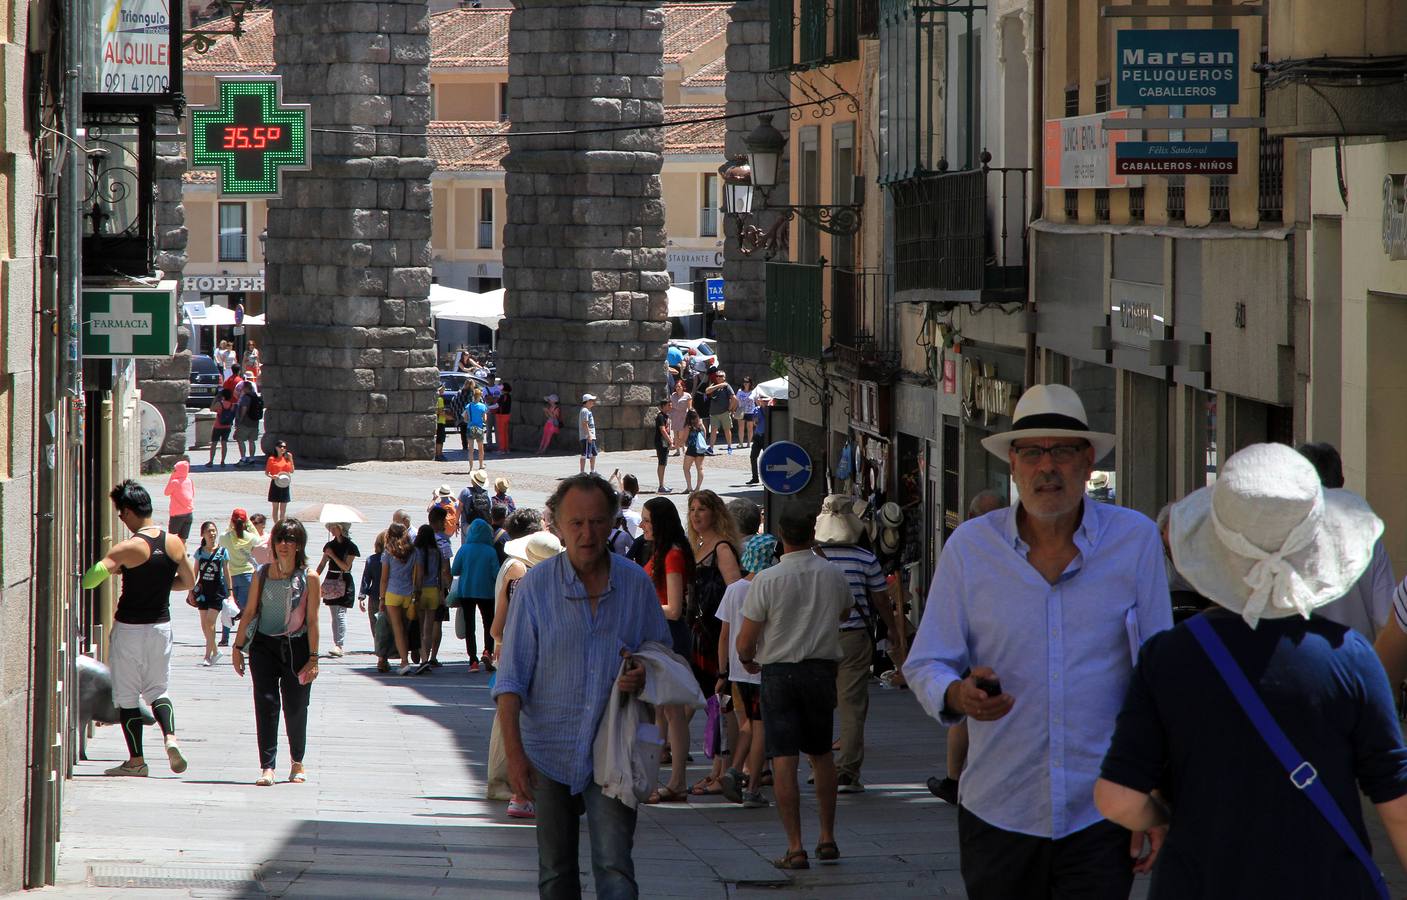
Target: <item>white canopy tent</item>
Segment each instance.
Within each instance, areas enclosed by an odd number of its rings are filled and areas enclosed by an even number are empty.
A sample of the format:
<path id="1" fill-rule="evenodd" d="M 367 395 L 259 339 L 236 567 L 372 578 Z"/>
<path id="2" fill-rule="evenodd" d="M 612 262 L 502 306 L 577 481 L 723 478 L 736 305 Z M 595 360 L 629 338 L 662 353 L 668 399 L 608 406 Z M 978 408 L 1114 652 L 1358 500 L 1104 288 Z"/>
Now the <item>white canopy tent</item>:
<path id="1" fill-rule="evenodd" d="M 188 309 L 186 318 L 191 324 L 201 326 L 233 326 L 237 324 L 248 326 L 261 326 L 265 324 L 264 315 L 246 315 L 242 323 L 236 322 L 235 311 L 224 306 L 212 305 L 205 307 L 205 315 L 198 317 L 191 317 Z"/>
<path id="2" fill-rule="evenodd" d="M 430 298 L 432 318 L 450 321 L 473 322 L 495 331 L 504 316 L 504 291 L 500 289 L 481 294 L 436 285 L 432 285 Z"/>
<path id="3" fill-rule="evenodd" d="M 758 399 L 787 400 L 790 396 L 789 379 L 786 375 L 758 384 L 754 389 L 753 396 Z"/>
<path id="4" fill-rule="evenodd" d="M 694 302 L 694 294 L 691 290 L 677 286 L 670 286 L 667 292 L 668 309 L 667 318 L 695 315 Z"/>

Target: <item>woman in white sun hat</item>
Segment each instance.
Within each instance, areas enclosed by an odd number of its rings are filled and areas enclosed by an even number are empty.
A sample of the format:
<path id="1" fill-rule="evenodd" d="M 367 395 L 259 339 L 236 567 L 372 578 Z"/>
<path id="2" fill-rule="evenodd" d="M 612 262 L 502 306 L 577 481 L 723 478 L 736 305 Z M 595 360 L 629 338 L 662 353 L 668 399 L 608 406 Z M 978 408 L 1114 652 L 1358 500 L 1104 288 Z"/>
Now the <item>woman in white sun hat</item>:
<path id="1" fill-rule="evenodd" d="M 1171 825 L 1153 872 L 1151 898 L 1364 898 L 1388 895 L 1368 849 L 1359 790 L 1376 803 L 1401 864 L 1407 864 L 1407 758 L 1386 677 L 1370 645 L 1360 634 L 1312 613 L 1347 592 L 1369 564 L 1382 524 L 1363 500 L 1348 491 L 1322 489 L 1314 466 L 1287 445 L 1258 443 L 1231 456 L 1215 485 L 1197 491 L 1171 508 L 1169 537 L 1174 563 L 1185 580 L 1217 605 L 1144 643 L 1094 794 L 1103 815 L 1132 830 Z"/>

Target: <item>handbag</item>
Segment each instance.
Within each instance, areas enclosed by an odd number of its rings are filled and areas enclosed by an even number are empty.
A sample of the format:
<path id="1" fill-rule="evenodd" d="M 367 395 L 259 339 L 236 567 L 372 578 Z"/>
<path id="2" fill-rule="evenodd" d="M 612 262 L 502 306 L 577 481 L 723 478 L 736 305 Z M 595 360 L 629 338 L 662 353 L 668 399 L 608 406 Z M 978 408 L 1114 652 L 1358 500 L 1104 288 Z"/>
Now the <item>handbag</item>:
<path id="1" fill-rule="evenodd" d="M 454 626 L 456 637 L 464 641 L 468 632 L 468 625 L 464 607 L 461 605 L 455 605 Z"/>
<path id="2" fill-rule="evenodd" d="M 329 571 L 322 582 L 320 596 L 325 601 L 340 600 L 346 596 L 346 587 L 345 580 L 341 572 Z"/>
<path id="3" fill-rule="evenodd" d="M 1333 797 L 1318 777 L 1316 769 L 1294 746 L 1278 724 L 1225 645 L 1203 615 L 1187 620 L 1186 624 L 1228 688 L 1263 740 L 1287 772 L 1291 785 L 1307 797 L 1367 871 L 1379 896 L 1387 900 L 1390 895 L 1381 872 Z"/>

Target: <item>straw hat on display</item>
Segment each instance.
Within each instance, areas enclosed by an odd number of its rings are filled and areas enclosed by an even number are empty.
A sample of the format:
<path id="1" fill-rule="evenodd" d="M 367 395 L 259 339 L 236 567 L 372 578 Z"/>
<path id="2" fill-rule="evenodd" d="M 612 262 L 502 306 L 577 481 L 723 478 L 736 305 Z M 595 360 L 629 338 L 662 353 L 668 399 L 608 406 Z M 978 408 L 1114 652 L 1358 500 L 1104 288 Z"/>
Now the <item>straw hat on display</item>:
<path id="1" fill-rule="evenodd" d="M 864 503 L 856 498 L 843 494 L 834 494 L 826 497 L 816 520 L 815 539 L 820 543 L 852 544 L 858 540 L 865 527 L 860 513 L 864 508 Z"/>
<path id="2" fill-rule="evenodd" d="M 1171 507 L 1168 539 L 1175 568 L 1197 592 L 1256 626 L 1260 619 L 1304 616 L 1346 594 L 1367 568 L 1384 525 L 1362 498 L 1349 491 L 1322 488 L 1315 467 L 1294 449 L 1282 444 L 1255 444 L 1229 457 L 1215 484 L 1197 491 Z"/>
<path id="3" fill-rule="evenodd" d="M 1091 431 L 1082 401 L 1073 389 L 1059 384 L 1034 385 L 1023 393 L 1015 408 L 1011 430 L 984 438 L 981 442 L 983 447 L 1003 460 L 1007 458 L 1010 446 L 1015 440 L 1066 437 L 1086 440 L 1093 446 L 1096 462 L 1114 448 L 1116 439 L 1113 434 Z"/>

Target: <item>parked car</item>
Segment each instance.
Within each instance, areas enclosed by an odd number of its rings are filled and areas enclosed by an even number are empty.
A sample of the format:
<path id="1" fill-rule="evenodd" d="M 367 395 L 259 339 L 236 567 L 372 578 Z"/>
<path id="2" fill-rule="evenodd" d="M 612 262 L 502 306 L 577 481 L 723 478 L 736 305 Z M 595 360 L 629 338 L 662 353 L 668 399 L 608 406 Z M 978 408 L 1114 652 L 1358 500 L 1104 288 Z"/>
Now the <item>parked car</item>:
<path id="1" fill-rule="evenodd" d="M 667 344 L 684 350 L 692 369 L 699 372 L 706 371 L 709 367 L 719 365 L 717 355 L 712 346 L 712 342 L 703 338 L 677 338 L 668 340 Z M 696 355 L 689 355 L 690 350 L 695 351 Z"/>
<path id="2" fill-rule="evenodd" d="M 465 382 L 471 380 L 487 393 L 491 382 L 484 378 L 464 372 L 452 371 L 440 371 L 439 375 L 442 392 L 457 392 L 462 388 Z"/>
<path id="3" fill-rule="evenodd" d="M 213 403 L 222 382 L 222 370 L 210 355 L 193 355 L 191 359 L 190 387 L 186 405 L 190 408 L 206 409 Z"/>

